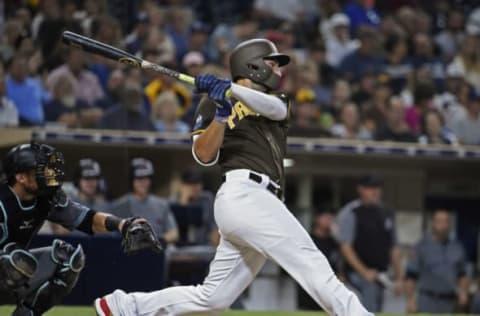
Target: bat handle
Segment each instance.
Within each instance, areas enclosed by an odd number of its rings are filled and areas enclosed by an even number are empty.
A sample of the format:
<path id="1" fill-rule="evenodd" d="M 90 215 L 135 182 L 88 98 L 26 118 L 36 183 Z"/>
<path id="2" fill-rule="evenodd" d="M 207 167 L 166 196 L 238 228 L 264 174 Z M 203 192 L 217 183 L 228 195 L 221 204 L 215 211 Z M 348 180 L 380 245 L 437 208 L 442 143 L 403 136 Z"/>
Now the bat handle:
<path id="1" fill-rule="evenodd" d="M 183 82 L 193 85 L 195 85 L 195 78 L 191 76 L 184 74 L 180 73 L 178 79 Z M 231 89 L 228 89 L 225 93 L 225 97 L 229 98 L 230 96 L 231 98 Z"/>

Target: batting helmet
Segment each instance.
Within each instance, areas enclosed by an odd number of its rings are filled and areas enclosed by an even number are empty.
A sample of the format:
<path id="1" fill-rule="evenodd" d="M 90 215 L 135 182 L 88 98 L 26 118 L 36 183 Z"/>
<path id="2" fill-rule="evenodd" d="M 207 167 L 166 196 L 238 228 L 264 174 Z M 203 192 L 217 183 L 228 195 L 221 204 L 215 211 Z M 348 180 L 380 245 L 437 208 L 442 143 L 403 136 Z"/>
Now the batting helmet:
<path id="1" fill-rule="evenodd" d="M 39 190 L 39 194 L 47 194 L 53 191 L 62 185 L 64 173 L 63 167 L 64 161 L 62 153 L 50 146 L 45 144 L 38 144 L 33 142 L 30 144 L 25 144 L 17 145 L 8 152 L 3 161 L 3 168 L 8 183 L 13 185 L 16 174 L 29 171 L 34 169 Z"/>
<path id="2" fill-rule="evenodd" d="M 271 41 L 264 39 L 253 39 L 241 43 L 233 50 L 230 56 L 230 66 L 232 78 L 234 80 L 241 78 L 247 78 L 258 84 L 265 86 L 269 90 L 273 90 L 278 88 L 280 81 L 280 76 L 274 73 L 270 66 L 269 66 L 263 61 L 268 60 L 275 60 L 280 67 L 288 64 L 290 60 L 290 56 L 279 53 L 276 47 Z"/>

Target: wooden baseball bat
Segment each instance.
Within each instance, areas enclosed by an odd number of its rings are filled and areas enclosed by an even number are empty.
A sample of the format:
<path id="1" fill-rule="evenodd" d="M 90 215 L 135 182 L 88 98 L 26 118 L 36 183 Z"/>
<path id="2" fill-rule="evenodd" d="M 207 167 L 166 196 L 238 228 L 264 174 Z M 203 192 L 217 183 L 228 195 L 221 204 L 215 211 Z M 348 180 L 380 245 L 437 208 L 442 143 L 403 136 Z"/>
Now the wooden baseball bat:
<path id="1" fill-rule="evenodd" d="M 132 66 L 144 69 L 150 69 L 160 73 L 177 79 L 183 82 L 193 85 L 195 84 L 195 78 L 193 77 L 176 71 L 151 62 L 144 60 L 118 48 L 106 44 L 81 35 L 70 31 L 63 31 L 62 38 L 63 43 L 73 47 L 79 48 L 87 52 L 95 54 Z"/>

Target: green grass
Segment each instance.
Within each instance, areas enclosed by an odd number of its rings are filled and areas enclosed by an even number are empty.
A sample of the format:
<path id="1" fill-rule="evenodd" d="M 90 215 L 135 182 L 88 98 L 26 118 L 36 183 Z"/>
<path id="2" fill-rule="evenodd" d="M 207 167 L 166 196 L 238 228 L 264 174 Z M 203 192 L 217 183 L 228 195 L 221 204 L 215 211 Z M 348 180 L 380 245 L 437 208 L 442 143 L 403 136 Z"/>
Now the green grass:
<path id="1" fill-rule="evenodd" d="M 326 316 L 326 314 L 317 312 L 288 312 L 266 311 L 229 311 L 222 314 L 225 316 Z M 44 316 L 95 316 L 94 308 L 88 307 L 56 307 L 46 314 Z M 9 316 L 13 310 L 13 307 L 0 306 L 0 315 L 5 316 Z M 378 314 L 378 316 L 399 316 L 403 314 Z M 417 316 L 429 316 L 426 314 L 417 314 Z M 447 314 L 443 314 L 443 316 L 448 316 Z"/>

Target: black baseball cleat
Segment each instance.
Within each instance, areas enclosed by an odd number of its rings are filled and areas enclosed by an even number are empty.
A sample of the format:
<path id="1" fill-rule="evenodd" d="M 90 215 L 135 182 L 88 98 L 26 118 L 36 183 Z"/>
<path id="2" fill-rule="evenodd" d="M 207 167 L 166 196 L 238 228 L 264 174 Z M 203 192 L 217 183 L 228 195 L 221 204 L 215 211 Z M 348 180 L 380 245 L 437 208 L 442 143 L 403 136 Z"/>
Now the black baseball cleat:
<path id="1" fill-rule="evenodd" d="M 101 297 L 103 298 L 98 298 L 94 301 L 94 305 L 96 312 L 97 316 L 113 316 L 113 315 L 109 306 L 107 302 L 106 297 Z"/>
<path id="2" fill-rule="evenodd" d="M 29 308 L 23 305 L 19 305 L 12 314 L 12 316 L 35 316 L 34 312 Z"/>

